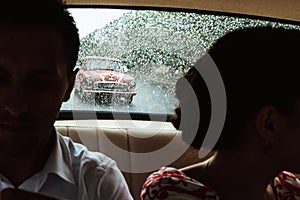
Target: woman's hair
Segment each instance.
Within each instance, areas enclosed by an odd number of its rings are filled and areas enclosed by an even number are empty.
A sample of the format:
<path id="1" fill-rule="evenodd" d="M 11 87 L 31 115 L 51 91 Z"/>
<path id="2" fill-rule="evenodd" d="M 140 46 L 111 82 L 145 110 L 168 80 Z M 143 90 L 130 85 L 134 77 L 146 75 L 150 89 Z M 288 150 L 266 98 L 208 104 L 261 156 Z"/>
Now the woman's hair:
<path id="1" fill-rule="evenodd" d="M 220 137 L 217 143 L 214 147 L 215 150 L 227 148 L 232 148 L 239 143 L 243 136 L 241 130 L 245 124 L 246 120 L 263 106 L 272 105 L 281 113 L 288 113 L 291 109 L 293 101 L 300 93 L 300 74 L 298 73 L 300 66 L 299 60 L 300 34 L 300 30 L 294 30 L 281 28 L 263 27 L 255 27 L 236 30 L 225 35 L 215 42 L 209 50 L 208 54 L 212 59 L 217 67 L 223 80 L 225 87 L 227 103 L 227 107 L 225 123 Z M 180 130 L 181 113 L 185 106 L 190 103 L 186 90 L 182 85 L 183 80 L 187 80 L 195 92 L 198 102 L 198 106 L 201 112 L 201 118 L 196 136 L 192 141 L 188 141 L 193 147 L 200 148 L 210 123 L 211 109 L 211 101 L 207 86 L 202 76 L 198 71 L 196 67 L 192 67 L 182 78 L 177 81 L 176 88 L 176 95 L 180 103 L 179 107 L 175 109 L 176 115 L 173 125 Z M 183 135 L 191 134 L 183 129 Z"/>

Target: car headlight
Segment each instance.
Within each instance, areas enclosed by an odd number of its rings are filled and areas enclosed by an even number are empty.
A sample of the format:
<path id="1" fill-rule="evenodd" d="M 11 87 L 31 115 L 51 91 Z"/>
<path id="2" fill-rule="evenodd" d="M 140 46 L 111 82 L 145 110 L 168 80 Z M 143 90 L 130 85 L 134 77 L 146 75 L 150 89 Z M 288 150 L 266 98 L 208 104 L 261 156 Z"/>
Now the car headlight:
<path id="1" fill-rule="evenodd" d="M 130 88 L 134 88 L 136 85 L 136 83 L 133 79 L 131 80 L 130 81 L 128 84 Z"/>

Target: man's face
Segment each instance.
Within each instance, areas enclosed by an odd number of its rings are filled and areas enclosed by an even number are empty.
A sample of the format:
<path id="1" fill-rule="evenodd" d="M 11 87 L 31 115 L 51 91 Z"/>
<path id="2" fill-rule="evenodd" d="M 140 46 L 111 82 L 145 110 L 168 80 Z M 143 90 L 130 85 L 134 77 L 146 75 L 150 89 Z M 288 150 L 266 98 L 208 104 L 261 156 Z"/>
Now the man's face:
<path id="1" fill-rule="evenodd" d="M 29 150 L 49 139 L 53 125 L 59 111 L 62 102 L 68 99 L 73 86 L 72 78 L 67 76 L 67 68 L 64 56 L 64 52 L 61 35 L 45 25 L 40 25 L 10 24 L 0 21 L 0 119 L 0 153 L 2 152 L 18 154 Z"/>

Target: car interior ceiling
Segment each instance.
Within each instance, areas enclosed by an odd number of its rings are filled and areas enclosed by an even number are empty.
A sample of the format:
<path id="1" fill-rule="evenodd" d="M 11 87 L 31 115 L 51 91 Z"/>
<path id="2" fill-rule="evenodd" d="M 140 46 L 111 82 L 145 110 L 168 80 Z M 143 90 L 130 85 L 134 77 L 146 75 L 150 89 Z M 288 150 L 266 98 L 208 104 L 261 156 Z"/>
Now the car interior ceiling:
<path id="1" fill-rule="evenodd" d="M 279 0 L 247 0 L 243 1 L 231 0 L 224 1 L 216 0 L 212 0 L 208 1 L 204 0 L 196 0 L 198 1 L 191 0 L 179 1 L 167 0 L 163 1 L 159 0 L 113 0 L 67 0 L 67 5 L 74 6 L 91 6 L 114 7 L 121 7 L 119 8 L 129 7 L 144 8 L 142 7 L 165 9 L 171 8 L 174 9 L 178 8 L 185 9 L 189 9 L 203 11 L 211 11 L 238 14 L 251 15 L 263 17 L 267 17 L 293 21 L 300 22 L 300 17 L 299 13 L 300 9 L 300 2 L 296 0 L 287 0 L 283 1 Z"/>

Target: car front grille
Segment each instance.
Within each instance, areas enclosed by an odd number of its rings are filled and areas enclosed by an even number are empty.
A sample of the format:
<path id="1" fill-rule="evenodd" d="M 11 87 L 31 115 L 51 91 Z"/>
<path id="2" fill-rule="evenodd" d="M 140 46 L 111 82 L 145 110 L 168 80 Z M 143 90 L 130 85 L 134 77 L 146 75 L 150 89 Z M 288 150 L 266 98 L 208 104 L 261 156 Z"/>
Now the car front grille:
<path id="1" fill-rule="evenodd" d="M 128 85 L 124 83 L 107 82 L 96 82 L 94 85 L 94 89 L 98 90 L 113 91 L 126 91 L 128 87 Z"/>

